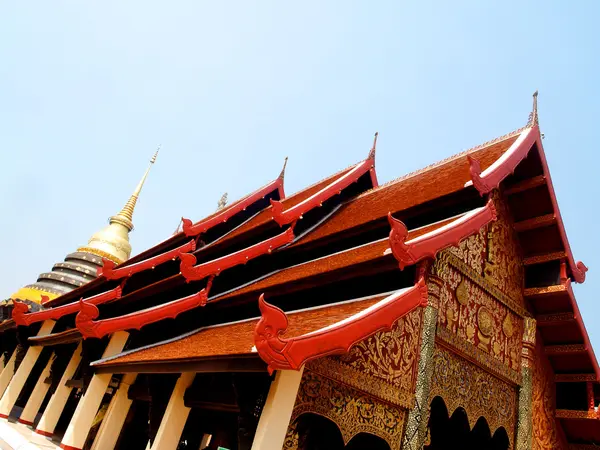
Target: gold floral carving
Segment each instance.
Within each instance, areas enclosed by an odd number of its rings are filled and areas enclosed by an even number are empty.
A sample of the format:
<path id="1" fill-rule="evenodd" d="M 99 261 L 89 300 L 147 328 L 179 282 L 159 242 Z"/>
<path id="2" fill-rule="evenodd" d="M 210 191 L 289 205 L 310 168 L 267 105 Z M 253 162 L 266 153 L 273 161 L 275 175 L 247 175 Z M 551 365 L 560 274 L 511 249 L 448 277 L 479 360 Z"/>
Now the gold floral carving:
<path id="1" fill-rule="evenodd" d="M 468 289 L 467 285 L 463 279 L 459 284 L 457 287 L 455 292 L 458 303 L 459 303 L 464 306 L 468 304 Z"/>
<path id="2" fill-rule="evenodd" d="M 489 310 L 485 306 L 481 306 L 478 311 L 477 320 L 479 330 L 484 336 L 488 337 L 492 334 L 494 326 L 492 316 Z"/>
<path id="3" fill-rule="evenodd" d="M 292 415 L 290 428 L 283 448 L 290 450 L 297 446 L 297 434 L 294 429 L 296 420 L 304 413 L 314 413 L 332 420 L 338 427 L 346 444 L 357 434 L 365 432 L 381 437 L 394 449 L 400 448 L 400 444 L 405 420 L 406 410 L 377 400 L 357 390 L 305 369 Z"/>
<path id="4" fill-rule="evenodd" d="M 450 415 L 458 408 L 463 408 L 467 414 L 471 429 L 480 417 L 484 416 L 493 434 L 500 426 L 505 429 L 509 437 L 512 446 L 516 421 L 517 403 L 517 392 L 515 387 L 497 378 L 473 364 L 455 355 L 444 347 L 435 347 L 433 358 L 433 374 L 429 399 L 430 403 L 437 395 L 444 400 Z"/>
<path id="5" fill-rule="evenodd" d="M 398 321 L 391 330 L 377 333 L 353 346 L 347 354 L 337 357 L 331 357 L 334 361 L 368 375 L 377 381 L 386 384 L 390 390 L 397 390 L 401 392 L 410 393 L 414 392 L 420 343 L 420 333 L 422 321 L 423 309 L 419 308 Z"/>
<path id="6" fill-rule="evenodd" d="M 513 322 L 510 314 L 507 314 L 504 320 L 502 325 L 502 329 L 504 333 L 507 338 L 511 338 L 514 334 L 515 329 L 514 328 Z"/>
<path id="7" fill-rule="evenodd" d="M 557 423 L 555 417 L 555 386 L 552 375 L 552 370 L 540 342 L 538 342 L 535 349 L 535 357 L 533 367 L 533 377 L 532 400 L 533 441 L 532 450 L 565 450 L 568 448 L 561 438 L 557 428 Z"/>

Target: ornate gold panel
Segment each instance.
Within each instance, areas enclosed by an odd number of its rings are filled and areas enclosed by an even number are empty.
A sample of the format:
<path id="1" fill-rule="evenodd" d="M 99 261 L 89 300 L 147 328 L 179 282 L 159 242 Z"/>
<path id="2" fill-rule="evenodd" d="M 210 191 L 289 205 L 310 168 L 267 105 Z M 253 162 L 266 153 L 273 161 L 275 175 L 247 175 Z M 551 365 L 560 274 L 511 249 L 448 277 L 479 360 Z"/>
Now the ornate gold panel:
<path id="1" fill-rule="evenodd" d="M 363 432 L 372 434 L 380 437 L 388 443 L 392 449 L 399 449 L 404 426 L 406 411 L 400 408 L 377 400 L 362 392 L 305 369 L 301 383 L 284 445 L 284 450 L 290 450 L 298 448 L 298 435 L 295 428 L 297 419 L 304 413 L 314 413 L 332 420 L 338 427 L 346 444 L 356 435 Z"/>
<path id="2" fill-rule="evenodd" d="M 504 427 L 513 446 L 517 409 L 517 392 L 515 387 L 499 379 L 473 364 L 455 355 L 450 351 L 442 347 L 436 347 L 433 356 L 433 373 L 429 398 L 430 403 L 437 395 L 443 399 L 448 409 L 450 416 L 459 406 L 466 411 L 471 429 L 476 423 L 481 416 L 485 418 L 492 433 L 500 427 Z"/>

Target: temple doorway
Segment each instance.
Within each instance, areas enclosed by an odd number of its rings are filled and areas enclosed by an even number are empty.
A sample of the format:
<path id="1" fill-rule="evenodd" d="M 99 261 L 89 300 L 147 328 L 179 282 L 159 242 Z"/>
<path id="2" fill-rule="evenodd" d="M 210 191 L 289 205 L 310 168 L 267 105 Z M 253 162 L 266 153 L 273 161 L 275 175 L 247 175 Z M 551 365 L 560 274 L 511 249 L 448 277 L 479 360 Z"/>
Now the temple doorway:
<path id="1" fill-rule="evenodd" d="M 431 403 L 430 417 L 428 425 L 429 433 L 428 443 L 423 450 L 508 450 L 509 446 L 508 436 L 504 428 L 500 428 L 492 435 L 485 417 L 480 417 L 471 430 L 467 415 L 463 408 L 458 408 L 450 415 L 442 398 L 437 396 Z"/>

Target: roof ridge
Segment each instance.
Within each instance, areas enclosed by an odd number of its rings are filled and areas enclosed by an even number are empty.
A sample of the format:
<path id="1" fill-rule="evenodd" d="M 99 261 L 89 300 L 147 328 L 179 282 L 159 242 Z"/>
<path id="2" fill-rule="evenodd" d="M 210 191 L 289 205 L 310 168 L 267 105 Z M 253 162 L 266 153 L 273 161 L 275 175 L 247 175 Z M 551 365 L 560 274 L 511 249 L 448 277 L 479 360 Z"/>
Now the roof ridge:
<path id="1" fill-rule="evenodd" d="M 351 201 L 364 197 L 376 192 L 380 189 L 408 179 L 426 172 L 432 169 L 439 167 L 466 155 L 472 153 L 479 151 L 490 146 L 511 138 L 521 133 L 529 127 L 525 126 L 506 134 L 485 142 L 453 155 L 406 174 L 386 182 L 376 187 L 362 193 L 353 198 Z"/>

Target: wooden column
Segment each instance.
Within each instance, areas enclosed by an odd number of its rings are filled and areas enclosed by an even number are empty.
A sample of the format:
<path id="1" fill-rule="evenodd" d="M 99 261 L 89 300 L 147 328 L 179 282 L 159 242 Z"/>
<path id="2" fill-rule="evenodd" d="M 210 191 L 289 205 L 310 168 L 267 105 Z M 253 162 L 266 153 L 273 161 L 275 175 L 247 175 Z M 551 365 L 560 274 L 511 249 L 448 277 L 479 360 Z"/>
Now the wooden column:
<path id="1" fill-rule="evenodd" d="M 85 393 L 78 404 L 61 443 L 61 447 L 68 450 L 81 450 L 83 447 L 96 414 L 112 377 L 111 373 L 104 373 L 102 374 L 94 374 L 88 387 Z M 113 334 L 102 356 L 104 358 L 120 353 L 126 344 L 129 334 L 124 331 L 120 331 Z"/>
<path id="2" fill-rule="evenodd" d="M 304 366 L 298 371 L 289 370 L 283 371 L 277 371 L 275 378 L 270 387 L 268 396 L 259 421 L 252 447 L 252 450 L 281 450 L 287 431 L 293 410 L 302 377 Z"/>
<path id="3" fill-rule="evenodd" d="M 42 372 L 18 420 L 19 422 L 32 427 L 35 418 L 48 391 L 50 384 L 45 381 L 49 376 L 52 364 L 56 355 L 53 354 Z"/>
<path id="4" fill-rule="evenodd" d="M 184 405 L 184 395 L 188 387 L 190 387 L 195 377 L 195 373 L 189 372 L 184 372 L 177 381 L 170 398 L 167 407 L 163 416 L 157 433 L 150 450 L 175 450 L 177 447 L 186 422 L 189 414 L 190 409 Z"/>
<path id="5" fill-rule="evenodd" d="M 125 374 L 122 379 L 118 389 L 111 400 L 106 413 L 102 421 L 100 428 L 92 446 L 90 450 L 96 450 L 111 449 L 115 447 L 132 402 L 128 397 L 128 392 L 129 388 L 135 381 L 137 374 Z"/>
<path id="6" fill-rule="evenodd" d="M 427 437 L 427 425 L 430 411 L 429 404 L 430 385 L 433 372 L 432 358 L 435 346 L 435 338 L 437 326 L 438 311 L 437 307 L 439 298 L 440 288 L 443 282 L 439 278 L 428 275 L 428 304 L 423 313 L 423 324 L 421 334 L 421 345 L 415 394 L 415 406 L 408 412 L 407 423 L 402 445 L 402 450 L 419 450 L 423 448 Z"/>
<path id="7" fill-rule="evenodd" d="M 521 370 L 522 376 L 521 386 L 519 387 L 517 429 L 516 443 L 515 448 L 522 450 L 530 450 L 532 447 L 532 411 L 533 367 L 535 355 L 536 323 L 535 319 L 526 317 L 524 320 L 524 329 L 522 343 L 522 366 Z"/>
<path id="8" fill-rule="evenodd" d="M 74 352 L 65 370 L 62 375 L 57 387 L 50 399 L 46 408 L 36 428 L 36 433 L 46 436 L 52 436 L 57 423 L 63 411 L 70 394 L 73 388 L 66 386 L 66 382 L 73 377 L 80 363 L 81 359 L 82 343 L 80 342 Z"/>
<path id="9" fill-rule="evenodd" d="M 9 360 L 0 375 L 0 397 L 3 395 L 8 385 L 14 374 L 16 358 L 17 354 L 17 348 L 15 348 Z"/>
<path id="10" fill-rule="evenodd" d="M 7 419 L 30 374 L 42 351 L 43 347 L 39 346 L 30 346 L 27 350 L 25 357 L 14 374 L 0 401 L 0 417 Z M 55 321 L 48 320 L 43 322 L 37 335 L 41 336 L 49 334 L 55 325 Z"/>

